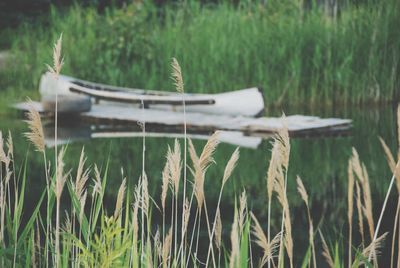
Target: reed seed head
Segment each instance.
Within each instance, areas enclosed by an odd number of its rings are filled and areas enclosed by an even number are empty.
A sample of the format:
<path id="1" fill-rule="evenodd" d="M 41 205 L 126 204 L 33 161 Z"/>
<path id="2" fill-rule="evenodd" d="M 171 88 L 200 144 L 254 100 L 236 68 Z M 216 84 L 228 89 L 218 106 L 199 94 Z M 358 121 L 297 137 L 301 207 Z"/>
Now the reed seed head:
<path id="1" fill-rule="evenodd" d="M 256 238 L 255 243 L 259 246 L 260 246 L 263 251 L 263 258 L 262 256 L 260 267 L 262 267 L 269 261 L 271 261 L 279 247 L 279 243 L 281 238 L 281 233 L 279 233 L 269 242 L 259 222 L 253 213 L 250 213 L 251 217 L 254 223 L 253 222 L 252 229 L 252 233 L 255 237 Z"/>
<path id="2" fill-rule="evenodd" d="M 38 112 L 33 105 L 32 101 L 28 99 L 29 105 L 29 109 L 27 113 L 27 120 L 24 121 L 28 124 L 29 131 L 31 132 L 26 132 L 25 135 L 28 139 L 35 147 L 38 152 L 44 153 L 45 151 L 45 143 L 43 129 L 41 120 L 40 116 Z"/>
<path id="3" fill-rule="evenodd" d="M 231 156 L 231 157 L 226 166 L 224 172 L 222 184 L 225 185 L 225 184 L 230 177 L 232 173 L 236 166 L 237 162 L 239 158 L 239 148 L 236 148 L 236 149 Z"/>
<path id="4" fill-rule="evenodd" d="M 47 66 L 48 69 L 50 73 L 54 74 L 57 78 L 58 77 L 61 71 L 62 67 L 64 63 L 64 57 L 63 59 L 61 54 L 62 46 L 62 33 L 59 38 L 54 45 L 53 52 L 53 65 L 52 67 L 48 65 Z"/>
<path id="5" fill-rule="evenodd" d="M 115 207 L 114 216 L 115 219 L 118 219 L 121 214 L 124 200 L 126 188 L 126 178 L 124 178 L 119 188 L 118 192 L 117 199 Z"/>
<path id="6" fill-rule="evenodd" d="M 184 93 L 184 86 L 181 68 L 176 58 L 172 58 L 171 66 L 172 68 L 172 78 L 174 82 L 174 85 L 176 89 L 179 93 Z"/>
<path id="7" fill-rule="evenodd" d="M 308 195 L 304 185 L 300 177 L 298 175 L 296 179 L 297 183 L 297 189 L 301 197 L 305 203 L 307 207 L 309 206 L 308 201 Z"/>

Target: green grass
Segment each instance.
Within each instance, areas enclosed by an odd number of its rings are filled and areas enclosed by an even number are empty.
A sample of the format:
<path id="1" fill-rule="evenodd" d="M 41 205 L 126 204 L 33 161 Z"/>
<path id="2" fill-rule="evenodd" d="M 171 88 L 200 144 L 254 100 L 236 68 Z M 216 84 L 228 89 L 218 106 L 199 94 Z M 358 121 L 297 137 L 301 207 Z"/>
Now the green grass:
<path id="1" fill-rule="evenodd" d="M 398 1 L 388 0 L 379 2 L 369 1 L 356 5 L 350 4 L 343 6 L 336 19 L 328 16 L 319 8 L 306 9 L 301 12 L 295 2 L 270 0 L 266 6 L 242 3 L 236 6 L 227 3 L 200 5 L 190 1 L 186 4 L 167 4 L 159 8 L 150 3 L 129 5 L 123 9 L 109 8 L 101 15 L 93 8 L 84 8 L 76 5 L 65 11 L 52 10 L 46 21 L 20 26 L 12 42 L 12 49 L 17 57 L 9 71 L 0 73 L 1 90 L 7 92 L 7 99 L 22 99 L 26 94 L 37 98 L 38 80 L 45 69 L 44 62 L 50 62 L 49 48 L 62 31 L 64 37 L 65 63 L 64 73 L 84 79 L 113 84 L 147 89 L 170 90 L 168 61 L 174 56 L 178 59 L 185 74 L 186 92 L 220 92 L 260 85 L 264 90 L 267 104 L 332 104 L 382 102 L 399 100 L 399 87 L 400 37 L 397 32 L 397 27 L 400 23 L 400 5 Z"/>

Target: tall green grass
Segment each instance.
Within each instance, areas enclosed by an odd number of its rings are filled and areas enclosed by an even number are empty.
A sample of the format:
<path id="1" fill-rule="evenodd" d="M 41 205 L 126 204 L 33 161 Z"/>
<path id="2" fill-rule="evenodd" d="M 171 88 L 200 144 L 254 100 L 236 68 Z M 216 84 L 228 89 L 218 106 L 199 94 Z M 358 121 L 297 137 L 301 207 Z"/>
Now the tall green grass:
<path id="1" fill-rule="evenodd" d="M 101 14 L 93 8 L 84 8 L 76 5 L 67 10 L 60 11 L 53 8 L 45 23 L 40 23 L 21 26 L 13 43 L 12 50 L 18 56 L 11 69 L 0 74 L 1 86 L 9 95 L 11 99 L 17 99 L 21 90 L 31 95 L 37 94 L 38 80 L 45 69 L 44 63 L 50 60 L 47 52 L 50 44 L 60 32 L 64 32 L 67 60 L 63 73 L 81 78 L 101 82 L 132 87 L 163 90 L 172 90 L 168 82 L 169 70 L 167 62 L 174 56 L 180 59 L 181 67 L 188 75 L 186 79 L 188 85 L 187 92 L 220 92 L 260 85 L 264 90 L 267 104 L 322 104 L 359 103 L 394 101 L 399 99 L 399 84 L 400 38 L 396 29 L 400 22 L 400 4 L 397 0 L 368 1 L 358 4 L 349 3 L 343 6 L 336 19 L 326 15 L 322 8 L 316 6 L 302 10 L 293 1 L 279 1 L 271 0 L 265 5 L 242 3 L 236 5 L 225 3 L 202 5 L 190 0 L 185 4 L 167 4 L 159 8 L 150 2 L 131 4 L 121 9 L 109 8 Z"/>

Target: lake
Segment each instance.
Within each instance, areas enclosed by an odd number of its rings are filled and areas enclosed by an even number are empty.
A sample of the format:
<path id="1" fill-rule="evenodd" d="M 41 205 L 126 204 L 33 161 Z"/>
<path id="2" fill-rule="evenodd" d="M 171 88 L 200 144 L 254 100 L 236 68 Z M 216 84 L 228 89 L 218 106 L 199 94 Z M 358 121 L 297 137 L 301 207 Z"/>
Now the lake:
<path id="1" fill-rule="evenodd" d="M 314 225 L 319 227 L 328 241 L 333 244 L 338 240 L 347 237 L 347 164 L 351 153 L 352 147 L 356 148 L 369 173 L 373 201 L 374 217 L 377 221 L 391 176 L 384 153 L 378 139 L 380 135 L 395 153 L 397 145 L 396 107 L 388 105 L 383 107 L 326 107 L 322 108 L 304 107 L 290 107 L 285 110 L 286 115 L 299 114 L 353 119 L 353 126 L 350 132 L 341 136 L 292 138 L 288 182 L 288 193 L 292 218 L 295 256 L 303 257 L 306 252 L 308 223 L 305 207 L 296 189 L 296 175 L 302 178 L 309 195 Z M 66 156 L 66 169 L 72 168 L 74 178 L 81 150 L 84 145 L 89 164 L 104 167 L 109 160 L 109 173 L 106 199 L 111 214 L 114 209 L 115 200 L 119 186 L 122 180 L 121 169 L 131 185 L 136 184 L 141 172 L 142 164 L 142 139 L 139 135 L 135 137 L 102 139 L 100 134 L 96 139 L 82 139 L 68 145 Z M 229 246 L 230 225 L 232 221 L 235 199 L 245 188 L 248 198 L 248 206 L 257 216 L 261 223 L 266 227 L 267 202 L 265 177 L 270 157 L 271 140 L 263 140 L 257 148 L 241 148 L 239 162 L 223 193 L 222 202 L 222 218 L 226 245 Z M 25 211 L 24 216 L 27 216 L 45 187 L 45 179 L 43 175 L 43 162 L 40 154 L 34 151 L 23 136 L 23 132 L 27 131 L 26 124 L 16 115 L 0 115 L 0 129 L 4 134 L 10 129 L 14 139 L 16 163 L 20 168 L 26 156 L 28 160 L 28 180 Z M 145 166 L 149 181 L 150 194 L 158 203 L 161 189 L 161 173 L 164 166 L 168 145 L 173 146 L 174 139 L 162 137 L 146 137 L 146 145 Z M 236 146 L 222 143 L 215 153 L 215 164 L 211 166 L 206 176 L 205 189 L 208 207 L 213 208 L 217 202 L 219 189 L 225 165 Z M 397 201 L 393 192 L 381 231 L 391 231 Z M 273 234 L 280 228 L 280 206 L 275 198 L 272 216 Z M 267 115 L 280 116 L 281 110 L 271 108 L 267 111 Z M 203 140 L 193 140 L 198 152 L 206 142 Z M 86 131 L 75 127 L 70 131 L 73 136 Z M 54 159 L 53 149 L 48 149 L 48 159 Z M 354 239 L 357 243 L 360 239 L 357 232 Z M 156 211 L 153 222 L 159 221 Z M 317 250 L 321 247 L 318 241 Z"/>

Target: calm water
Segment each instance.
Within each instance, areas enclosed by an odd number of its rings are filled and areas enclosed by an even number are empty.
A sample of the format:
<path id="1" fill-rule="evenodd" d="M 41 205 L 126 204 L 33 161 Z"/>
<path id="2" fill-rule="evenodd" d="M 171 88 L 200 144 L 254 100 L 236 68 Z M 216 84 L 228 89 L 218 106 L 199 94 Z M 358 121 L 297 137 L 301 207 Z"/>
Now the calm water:
<path id="1" fill-rule="evenodd" d="M 377 136 L 384 138 L 394 153 L 397 147 L 395 107 L 388 106 L 381 108 L 332 108 L 318 109 L 304 108 L 300 109 L 290 108 L 284 111 L 288 115 L 297 113 L 325 117 L 338 117 L 353 119 L 353 128 L 348 135 L 332 137 L 294 138 L 290 141 L 292 146 L 289 171 L 288 190 L 290 205 L 293 214 L 295 251 L 301 252 L 300 256 L 304 256 L 308 228 L 304 206 L 296 190 L 295 175 L 301 176 L 310 196 L 314 225 L 318 225 L 326 237 L 340 239 L 346 237 L 347 227 L 346 221 L 347 187 L 347 163 L 353 146 L 357 149 L 369 172 L 372 193 L 374 201 L 375 218 L 377 219 L 391 176 Z M 81 149 L 85 146 L 89 164 L 97 163 L 100 167 L 110 160 L 110 168 L 107 191 L 107 199 L 110 211 L 113 211 L 116 193 L 121 182 L 121 166 L 130 183 L 135 184 L 140 176 L 142 161 L 142 137 L 95 139 L 83 139 L 69 145 L 67 152 L 67 167 L 73 168 L 75 172 Z M 257 149 L 241 148 L 239 163 L 225 190 L 223 197 L 223 221 L 225 228 L 226 239 L 229 240 L 230 229 L 228 225 L 232 222 L 234 201 L 244 188 L 247 192 L 249 206 L 259 218 L 261 222 L 266 222 L 266 189 L 265 176 L 270 155 L 270 144 L 268 140 L 263 140 Z M 21 166 L 26 154 L 28 158 L 28 188 L 26 207 L 27 215 L 30 207 L 34 205 L 45 186 L 41 157 L 31 149 L 22 134 L 27 129 L 19 117 L 0 116 L 0 129 L 4 132 L 10 130 L 14 138 L 17 163 Z M 161 182 L 161 171 L 164 165 L 167 146 L 173 144 L 173 138 L 148 138 L 146 140 L 146 170 L 150 181 L 149 185 L 154 199 L 158 200 Z M 208 171 L 205 185 L 207 201 L 209 207 L 216 203 L 220 182 L 225 165 L 236 146 L 222 143 L 217 150 L 215 157 L 216 163 Z M 391 230 L 395 209 L 395 199 L 393 194 L 383 225 L 384 230 Z M 273 226 L 278 230 L 280 223 L 279 206 L 276 205 L 273 214 Z M 71 135 L 88 137 L 87 133 L 90 129 L 71 129 Z M 199 151 L 206 141 L 196 140 L 195 144 Z M 280 115 L 280 111 L 270 110 L 267 115 Z M 48 149 L 49 159 L 54 158 L 52 149 Z"/>

